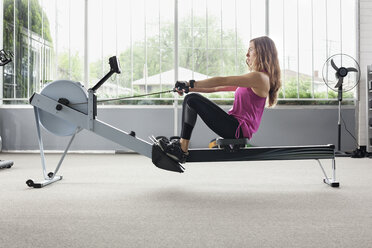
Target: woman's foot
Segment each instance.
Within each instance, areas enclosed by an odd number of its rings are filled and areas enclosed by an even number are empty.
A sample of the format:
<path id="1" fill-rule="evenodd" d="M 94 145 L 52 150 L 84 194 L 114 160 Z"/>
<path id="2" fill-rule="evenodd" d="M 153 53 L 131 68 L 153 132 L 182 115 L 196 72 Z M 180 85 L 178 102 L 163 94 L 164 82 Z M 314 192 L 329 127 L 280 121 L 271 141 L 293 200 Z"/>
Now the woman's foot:
<path id="1" fill-rule="evenodd" d="M 157 139 L 158 144 L 163 151 L 170 157 L 178 162 L 183 163 L 185 163 L 188 155 L 188 152 L 184 152 L 181 148 L 180 139 L 176 139 L 174 138 L 169 141 L 167 138 L 163 137 Z"/>

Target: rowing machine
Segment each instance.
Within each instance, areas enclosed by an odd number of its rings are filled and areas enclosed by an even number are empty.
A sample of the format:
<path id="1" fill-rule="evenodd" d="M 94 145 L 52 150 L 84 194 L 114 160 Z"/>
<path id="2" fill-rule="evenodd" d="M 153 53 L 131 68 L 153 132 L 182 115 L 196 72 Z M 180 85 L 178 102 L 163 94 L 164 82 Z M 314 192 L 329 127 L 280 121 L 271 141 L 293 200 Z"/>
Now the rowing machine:
<path id="1" fill-rule="evenodd" d="M 30 104 L 34 107 L 34 111 L 38 136 L 44 180 L 40 182 L 35 182 L 30 179 L 26 183 L 29 187 L 40 188 L 60 180 L 63 178 L 57 174 L 73 140 L 77 133 L 83 129 L 85 129 L 145 156 L 152 159 L 153 164 L 162 169 L 181 173 L 185 170 L 181 165 L 166 155 L 164 153 L 156 143 L 156 139 L 152 137 L 153 143 L 137 138 L 134 132 L 128 133 L 112 126 L 97 119 L 97 101 L 95 93 L 102 84 L 114 73 L 120 73 L 120 66 L 116 57 L 110 57 L 110 72 L 93 87 L 87 90 L 80 83 L 66 80 L 58 80 L 46 85 L 40 93 L 34 93 L 30 100 Z M 187 162 L 243 161 L 254 160 L 299 159 L 332 159 L 333 163 L 332 169 L 333 173 L 332 178 L 328 178 L 320 162 L 319 163 L 326 177 L 323 181 L 333 187 L 338 187 L 339 185 L 335 178 L 335 171 L 334 148 L 332 145 L 325 146 L 293 147 L 277 147 L 245 148 L 240 144 L 236 145 L 243 140 L 225 140 L 220 142 L 220 148 L 214 149 L 191 149 Z M 53 172 L 47 172 L 42 138 L 40 130 L 40 125 L 52 133 L 59 136 L 71 136 L 66 148 Z"/>

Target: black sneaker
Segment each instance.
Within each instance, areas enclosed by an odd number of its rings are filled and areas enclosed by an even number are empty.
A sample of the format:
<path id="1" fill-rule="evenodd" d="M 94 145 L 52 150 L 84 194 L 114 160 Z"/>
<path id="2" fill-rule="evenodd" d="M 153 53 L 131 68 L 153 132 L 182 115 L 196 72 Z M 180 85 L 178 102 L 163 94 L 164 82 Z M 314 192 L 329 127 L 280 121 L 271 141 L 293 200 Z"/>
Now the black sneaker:
<path id="1" fill-rule="evenodd" d="M 156 143 L 161 147 L 168 145 L 170 142 L 170 141 L 167 137 L 163 136 L 157 136 L 155 139 Z"/>
<path id="2" fill-rule="evenodd" d="M 188 155 L 188 153 L 183 152 L 182 148 L 181 150 L 180 139 L 172 139 L 170 142 L 167 138 L 161 137 L 163 138 L 157 139 L 157 142 L 160 148 L 170 157 L 178 162 L 183 163 L 185 163 Z"/>
<path id="3" fill-rule="evenodd" d="M 182 138 L 179 136 L 171 136 L 169 139 L 170 143 L 171 142 L 175 140 L 179 140 Z"/>
<path id="4" fill-rule="evenodd" d="M 164 153 L 166 148 L 170 143 L 170 142 L 168 138 L 164 136 L 157 136 L 155 140 L 157 144 L 162 150 Z"/>

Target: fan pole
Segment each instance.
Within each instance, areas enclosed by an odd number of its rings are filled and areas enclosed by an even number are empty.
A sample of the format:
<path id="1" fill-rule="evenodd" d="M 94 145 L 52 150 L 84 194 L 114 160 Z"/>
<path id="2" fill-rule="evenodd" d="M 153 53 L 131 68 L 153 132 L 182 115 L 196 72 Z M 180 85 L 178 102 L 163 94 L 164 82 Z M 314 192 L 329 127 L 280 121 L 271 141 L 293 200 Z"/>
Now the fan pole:
<path id="1" fill-rule="evenodd" d="M 341 110 L 342 94 L 342 83 L 338 88 L 338 100 L 339 104 L 338 109 L 338 150 L 340 153 L 341 149 Z"/>
<path id="2" fill-rule="evenodd" d="M 341 151 L 341 121 L 340 123 L 341 115 L 340 117 L 341 111 L 341 101 L 339 101 L 339 106 L 338 110 L 339 108 L 338 119 L 338 151 Z"/>

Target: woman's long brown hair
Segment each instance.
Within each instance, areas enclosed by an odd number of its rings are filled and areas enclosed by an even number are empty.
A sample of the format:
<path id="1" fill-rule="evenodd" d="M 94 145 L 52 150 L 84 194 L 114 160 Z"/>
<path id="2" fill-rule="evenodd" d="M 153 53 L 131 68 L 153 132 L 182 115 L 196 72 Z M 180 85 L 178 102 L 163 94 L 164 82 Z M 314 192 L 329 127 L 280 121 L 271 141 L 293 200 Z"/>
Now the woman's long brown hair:
<path id="1" fill-rule="evenodd" d="M 254 44 L 256 52 L 256 58 L 251 66 L 248 65 L 249 69 L 257 71 L 266 73 L 269 77 L 270 83 L 269 98 L 268 103 L 269 107 L 273 106 L 277 103 L 278 92 L 281 86 L 281 74 L 277 50 L 275 44 L 272 39 L 266 36 L 262 36 L 251 40 Z"/>

